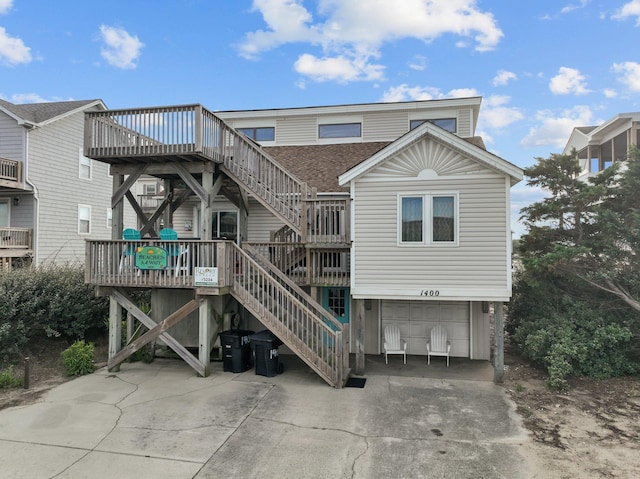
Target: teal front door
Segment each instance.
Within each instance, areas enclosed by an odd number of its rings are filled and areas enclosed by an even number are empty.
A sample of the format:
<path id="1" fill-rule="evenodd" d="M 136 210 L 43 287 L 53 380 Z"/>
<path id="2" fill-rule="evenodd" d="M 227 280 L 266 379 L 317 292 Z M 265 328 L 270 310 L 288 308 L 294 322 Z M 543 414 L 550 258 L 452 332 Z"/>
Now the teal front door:
<path id="1" fill-rule="evenodd" d="M 335 314 L 335 316 L 341 323 L 345 324 L 350 322 L 350 299 L 349 288 L 339 287 L 324 287 L 322 290 L 322 306 Z"/>

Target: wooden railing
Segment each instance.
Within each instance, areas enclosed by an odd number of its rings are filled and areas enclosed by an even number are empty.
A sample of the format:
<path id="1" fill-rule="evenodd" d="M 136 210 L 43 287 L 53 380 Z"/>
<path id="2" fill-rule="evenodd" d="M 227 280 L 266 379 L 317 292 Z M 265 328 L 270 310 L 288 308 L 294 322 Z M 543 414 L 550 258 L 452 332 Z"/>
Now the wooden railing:
<path id="1" fill-rule="evenodd" d="M 302 243 L 282 243 L 278 242 L 250 243 L 244 242 L 243 246 L 268 261 L 285 274 L 298 285 L 346 287 L 350 286 L 350 247 L 323 247 L 309 246 Z"/>
<path id="2" fill-rule="evenodd" d="M 32 229 L 26 228 L 0 227 L 0 249 L 23 250 L 32 250 Z"/>
<path id="3" fill-rule="evenodd" d="M 232 286 L 233 282 L 230 276 L 234 263 L 228 241 L 210 241 L 188 240 L 166 241 L 143 239 L 138 241 L 111 240 L 99 241 L 91 240 L 86 242 L 85 282 L 103 286 L 138 287 L 171 288 L 196 288 L 194 272 L 196 267 L 218 267 L 218 287 Z M 144 270 L 135 266 L 136 249 L 144 246 L 160 247 L 167 251 L 167 268 L 160 270 Z"/>
<path id="4" fill-rule="evenodd" d="M 237 300 L 313 369 L 330 384 L 336 387 L 342 387 L 345 370 L 345 361 L 347 344 L 342 325 L 331 313 L 320 306 L 301 290 L 287 281 L 286 276 L 270 273 L 254 259 L 236 245 L 232 244 L 237 263 L 233 289 L 231 293 Z"/>
<path id="5" fill-rule="evenodd" d="M 5 181 L 7 182 L 20 183 L 22 182 L 22 164 L 20 161 L 12 160 L 4 158 L 0 158 L 0 182 Z"/>
<path id="6" fill-rule="evenodd" d="M 331 200 L 319 199 L 313 191 L 264 152 L 260 147 L 200 105 L 184 105 L 151 108 L 86 112 L 85 120 L 85 153 L 87 157 L 108 161 L 142 159 L 146 157 L 195 155 L 207 160 L 222 163 L 222 170 L 288 225 L 307 242 L 330 243 L 344 243 L 349 241 L 348 201 L 342 200 Z"/>
<path id="7" fill-rule="evenodd" d="M 314 244 L 346 244 L 350 243 L 350 215 L 349 200 L 345 199 L 326 199 L 317 197 L 308 200 L 305 204 L 307 211 L 308 224 L 306 234 L 306 242 Z"/>

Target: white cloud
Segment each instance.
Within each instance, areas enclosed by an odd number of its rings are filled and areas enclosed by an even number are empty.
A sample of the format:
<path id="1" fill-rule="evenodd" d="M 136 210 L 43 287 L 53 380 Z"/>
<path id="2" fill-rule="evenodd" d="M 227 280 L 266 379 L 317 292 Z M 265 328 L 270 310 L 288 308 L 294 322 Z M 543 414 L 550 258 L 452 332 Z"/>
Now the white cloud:
<path id="1" fill-rule="evenodd" d="M 405 0 L 390 7 L 388 0 L 318 0 L 315 15 L 304 7 L 302 0 L 253 0 L 253 10 L 261 13 L 268 28 L 248 33 L 238 47 L 240 55 L 249 59 L 255 59 L 262 53 L 286 43 L 306 43 L 322 50 L 322 55 L 306 53 L 298 59 L 310 55 L 316 58 L 331 59 L 347 59 L 357 68 L 367 65 L 378 70 L 382 65 L 371 64 L 371 58 L 380 58 L 380 48 L 385 42 L 408 38 L 417 39 L 428 43 L 440 37 L 450 34 L 472 40 L 476 51 L 485 51 L 494 49 L 503 35 L 491 13 L 481 11 L 476 5 L 477 0 Z M 319 68 L 320 77 L 325 79 L 324 68 Z M 347 75 L 352 75 L 351 68 L 346 68 Z M 347 76 L 340 81 L 349 81 Z M 422 63 L 412 63 L 419 67 Z M 313 77 L 313 71 L 308 75 Z"/>
<path id="2" fill-rule="evenodd" d="M 640 63 L 632 62 L 625 62 L 623 63 L 616 63 L 612 66 L 612 70 L 617 73 L 621 73 L 621 75 L 618 79 L 621 83 L 625 84 L 632 92 L 640 92 Z"/>
<path id="3" fill-rule="evenodd" d="M 410 86 L 406 84 L 402 84 L 391 88 L 384 92 L 381 101 L 386 102 L 417 101 L 452 98 L 463 98 L 475 96 L 479 96 L 478 90 L 471 88 L 467 88 L 453 89 L 444 94 L 439 88 L 424 86 Z"/>
<path id="4" fill-rule="evenodd" d="M 566 6 L 561 9 L 561 13 L 565 14 L 577 9 L 584 8 L 589 2 L 589 0 L 580 0 L 578 4 L 570 4 Z"/>
<path id="5" fill-rule="evenodd" d="M 612 17 L 613 19 L 620 20 L 624 20 L 630 17 L 636 17 L 636 26 L 640 26 L 640 0 L 632 0 L 621 7 Z"/>
<path id="6" fill-rule="evenodd" d="M 507 85 L 509 81 L 518 79 L 515 73 L 505 70 L 499 70 L 496 75 L 493 79 L 493 86 L 502 86 Z"/>
<path id="7" fill-rule="evenodd" d="M 12 66 L 22 63 L 29 63 L 32 59 L 29 46 L 28 48 L 20 38 L 9 36 L 4 28 L 0 26 L 0 63 L 6 64 Z"/>
<path id="8" fill-rule="evenodd" d="M 480 123 L 479 129 L 489 129 L 500 130 L 518 121 L 522 120 L 524 116 L 521 110 L 517 108 L 506 106 L 511 100 L 510 96 L 498 95 L 492 95 L 483 99 L 479 123 Z"/>
<path id="9" fill-rule="evenodd" d="M 520 145 L 523 147 L 528 147 L 551 146 L 559 149 L 564 148 L 574 127 L 589 125 L 594 123 L 592 110 L 587 106 L 578 106 L 571 108 L 573 109 L 563 111 L 560 116 L 554 117 L 554 113 L 549 111 L 537 111 L 536 118 L 540 126 L 532 127 L 526 137 L 521 140 Z"/>
<path id="10" fill-rule="evenodd" d="M 617 97 L 618 94 L 616 90 L 607 88 L 603 90 L 603 93 L 606 98 L 613 98 Z"/>
<path id="11" fill-rule="evenodd" d="M 144 44 L 135 36 L 130 35 L 126 30 L 120 28 L 100 25 L 101 39 L 104 43 L 104 47 L 101 50 L 101 55 L 110 64 L 118 68 L 127 69 L 136 69 L 136 62 L 140 55 Z"/>
<path id="12" fill-rule="evenodd" d="M 16 104 L 35 103 L 43 103 L 53 101 L 51 100 L 47 100 L 42 97 L 36 93 L 22 93 L 18 94 L 11 95 L 11 101 Z"/>
<path id="13" fill-rule="evenodd" d="M 570 94 L 580 95 L 591 92 L 586 87 L 586 77 L 580 73 L 580 71 L 576 69 L 565 67 L 560 67 L 559 72 L 555 77 L 551 78 L 549 85 L 551 92 L 557 95 Z"/>
<path id="14" fill-rule="evenodd" d="M 409 62 L 409 68 L 419 71 L 423 71 L 426 69 L 427 65 L 427 58 L 421 55 L 416 55 L 414 59 L 410 64 Z"/>
<path id="15" fill-rule="evenodd" d="M 329 81 L 345 82 L 365 80 L 378 80 L 383 78 L 384 66 L 367 63 L 358 58 L 353 59 L 342 56 L 332 57 L 318 58 L 310 54 L 302 54 L 294 64 L 295 70 L 301 74 L 310 77 L 316 81 L 320 82 Z"/>
<path id="16" fill-rule="evenodd" d="M 12 6 L 13 0 L 0 0 L 0 14 L 4 14 L 8 12 L 11 8 Z"/>

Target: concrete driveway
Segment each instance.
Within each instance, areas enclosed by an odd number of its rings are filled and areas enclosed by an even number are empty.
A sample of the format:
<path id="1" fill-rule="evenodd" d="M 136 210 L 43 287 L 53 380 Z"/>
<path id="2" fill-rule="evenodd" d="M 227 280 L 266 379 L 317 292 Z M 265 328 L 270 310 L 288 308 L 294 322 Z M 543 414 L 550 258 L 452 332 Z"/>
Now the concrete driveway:
<path id="1" fill-rule="evenodd" d="M 199 379 L 183 361 L 158 358 L 153 364 L 125 363 L 117 374 L 104 370 L 63 384 L 50 391 L 39 403 L 0 411 L 0 478 L 218 478 L 490 478 L 528 478 L 526 461 L 517 453 L 520 445 L 528 441 L 502 388 L 487 381 L 454 380 L 376 374 L 367 376 L 365 388 L 332 389 L 294 356 L 281 356 L 287 370 L 273 379 L 255 375 L 253 371 L 237 374 L 223 372 L 221 363 L 212 363 L 212 376 Z"/>

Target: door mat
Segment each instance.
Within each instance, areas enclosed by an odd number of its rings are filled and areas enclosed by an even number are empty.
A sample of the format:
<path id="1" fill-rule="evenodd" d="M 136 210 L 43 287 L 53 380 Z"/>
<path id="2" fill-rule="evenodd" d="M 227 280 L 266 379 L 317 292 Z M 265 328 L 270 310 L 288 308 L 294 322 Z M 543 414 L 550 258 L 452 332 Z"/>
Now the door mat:
<path id="1" fill-rule="evenodd" d="M 366 382 L 366 378 L 356 378 L 352 377 L 347 380 L 345 387 L 364 388 Z"/>

